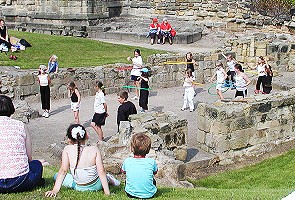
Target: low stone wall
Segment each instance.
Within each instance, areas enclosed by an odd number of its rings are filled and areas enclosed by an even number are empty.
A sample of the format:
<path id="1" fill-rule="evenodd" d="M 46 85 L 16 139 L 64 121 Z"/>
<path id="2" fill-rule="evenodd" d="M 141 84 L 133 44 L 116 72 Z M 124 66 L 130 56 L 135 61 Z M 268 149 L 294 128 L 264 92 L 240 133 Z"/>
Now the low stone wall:
<path id="1" fill-rule="evenodd" d="M 243 99 L 243 101 L 247 101 L 247 103 L 241 102 L 218 102 L 211 105 L 204 103 L 200 103 L 197 108 L 197 121 L 198 126 L 197 133 L 197 140 L 203 149 L 218 156 L 221 164 L 227 164 L 243 158 L 243 156 L 257 156 L 270 151 L 277 145 L 281 144 L 287 141 L 295 139 L 295 106 L 295 89 L 270 95 L 260 95 Z"/>

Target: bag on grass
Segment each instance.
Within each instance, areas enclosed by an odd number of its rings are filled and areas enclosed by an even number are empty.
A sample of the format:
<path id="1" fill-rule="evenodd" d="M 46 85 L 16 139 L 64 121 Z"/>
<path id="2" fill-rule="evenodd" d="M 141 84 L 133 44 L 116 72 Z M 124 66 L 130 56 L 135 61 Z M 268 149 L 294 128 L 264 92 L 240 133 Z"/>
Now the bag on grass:
<path id="1" fill-rule="evenodd" d="M 26 47 L 32 47 L 30 43 L 29 43 L 24 39 L 22 39 L 18 42 L 20 42 L 20 44 Z"/>

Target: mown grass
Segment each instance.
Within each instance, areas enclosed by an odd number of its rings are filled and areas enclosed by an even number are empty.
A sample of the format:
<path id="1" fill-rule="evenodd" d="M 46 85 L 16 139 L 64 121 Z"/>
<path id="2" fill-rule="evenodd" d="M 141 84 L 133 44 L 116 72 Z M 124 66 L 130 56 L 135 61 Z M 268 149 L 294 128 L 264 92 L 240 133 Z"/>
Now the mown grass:
<path id="1" fill-rule="evenodd" d="M 10 51 L 7 55 L 4 53 L 0 53 L 0 66 L 19 66 L 24 69 L 34 68 L 38 68 L 41 63 L 47 65 L 50 55 L 54 54 L 58 56 L 58 60 L 60 67 L 64 68 L 73 67 L 79 67 L 100 66 L 105 64 L 122 63 L 129 63 L 126 59 L 129 56 L 133 56 L 133 52 L 135 48 L 139 48 L 142 52 L 143 59 L 146 59 L 150 55 L 158 53 L 167 53 L 163 51 L 154 50 L 138 47 L 107 43 L 84 38 L 71 37 L 57 36 L 33 33 L 13 31 L 14 30 L 9 30 L 9 35 L 14 37 L 26 39 L 32 46 L 24 51 L 18 51 L 12 54 L 17 56 L 19 58 L 15 61 L 9 59 Z"/>
<path id="2" fill-rule="evenodd" d="M 154 199 L 178 199 L 221 200 L 251 200 L 255 199 L 264 200 L 269 200 L 280 199 L 295 189 L 295 174 L 294 170 L 295 162 L 295 150 L 291 150 L 291 151 L 281 156 L 263 161 L 263 162 L 237 170 L 226 172 L 199 180 L 191 180 L 196 187 L 192 189 L 178 188 L 162 187 L 158 187 L 158 191 Z M 78 192 L 62 187 L 62 188 L 56 199 L 128 199 L 125 194 L 123 185 L 116 187 L 110 187 L 112 196 L 105 196 L 102 191 L 98 192 Z M 8 200 L 13 199 L 19 200 L 22 199 L 43 199 L 46 191 L 51 189 L 54 183 L 52 177 L 54 173 L 58 170 L 56 167 L 46 167 L 44 170 L 44 176 L 46 179 L 46 186 L 43 188 L 39 188 L 29 192 L 14 194 L 8 194 L 0 195 L 0 198 Z"/>

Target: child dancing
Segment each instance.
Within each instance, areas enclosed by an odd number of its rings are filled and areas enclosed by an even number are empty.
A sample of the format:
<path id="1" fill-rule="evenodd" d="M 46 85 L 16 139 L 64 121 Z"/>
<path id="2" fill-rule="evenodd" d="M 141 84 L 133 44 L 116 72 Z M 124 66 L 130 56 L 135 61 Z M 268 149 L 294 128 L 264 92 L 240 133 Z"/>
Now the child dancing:
<path id="1" fill-rule="evenodd" d="M 79 124 L 79 114 L 81 98 L 80 94 L 77 88 L 75 83 L 74 82 L 70 82 L 69 86 L 68 87 L 68 96 L 71 100 L 71 109 L 73 110 L 75 123 L 78 124 Z"/>
<path id="2" fill-rule="evenodd" d="M 59 191 L 62 185 L 73 189 L 79 191 L 98 191 L 103 188 L 105 194 L 108 195 L 110 194 L 108 183 L 108 179 L 111 184 L 116 186 L 121 183 L 112 176 L 113 175 L 106 174 L 103 164 L 101 154 L 97 146 L 86 146 L 85 143 L 88 138 L 88 134 L 83 126 L 79 124 L 71 124 L 67 130 L 67 135 L 69 143 L 64 149 L 62 155 L 62 163 L 60 169 L 58 173 L 54 175 L 55 182 L 54 186 L 52 190 L 45 193 L 45 197 L 55 197 Z M 70 173 L 67 173 L 69 169 L 70 169 Z"/>
<path id="3" fill-rule="evenodd" d="M 98 140 L 101 141 L 104 139 L 103 135 L 102 126 L 106 125 L 105 124 L 106 117 L 108 117 L 107 109 L 107 105 L 105 99 L 105 91 L 102 82 L 98 81 L 96 84 L 95 88 L 96 92 L 94 106 L 94 111 L 95 113 L 92 120 L 91 125 L 98 135 Z"/>
<path id="4" fill-rule="evenodd" d="M 227 79 L 227 75 L 223 67 L 223 64 L 221 62 L 217 62 L 216 65 L 216 71 L 214 75 L 214 76 L 210 79 L 212 83 L 215 77 L 216 77 L 217 80 L 216 87 L 217 94 L 222 101 L 224 99 L 222 93 L 223 87 L 222 89 L 225 80 Z"/>
<path id="5" fill-rule="evenodd" d="M 128 197 L 133 198 L 152 198 L 157 191 L 156 184 L 154 177 L 158 170 L 157 165 L 155 160 L 151 158 L 146 158 L 146 154 L 148 154 L 150 150 L 151 146 L 151 139 L 146 135 L 141 133 L 137 133 L 132 136 L 131 143 L 131 151 L 133 152 L 134 156 L 125 159 L 122 166 L 122 171 L 126 176 L 126 180 L 125 191 Z"/>
<path id="6" fill-rule="evenodd" d="M 141 112 L 146 112 L 144 111 L 148 110 L 148 98 L 149 94 L 148 87 L 149 89 L 148 80 L 149 82 L 148 75 L 148 70 L 147 68 L 143 68 L 142 70 L 141 68 L 141 73 L 142 73 L 140 77 L 139 76 L 140 88 L 141 86 L 140 90 L 139 105 L 142 109 Z"/>
<path id="7" fill-rule="evenodd" d="M 194 78 L 192 75 L 192 73 L 191 69 L 187 69 L 185 73 L 186 76 L 183 84 L 184 90 L 185 88 L 184 95 L 184 100 L 183 105 L 181 109 L 183 112 L 186 108 L 187 110 L 187 103 L 189 106 L 190 112 L 193 112 L 194 110 L 194 105 L 193 100 L 195 93 L 193 86 Z"/>
<path id="8" fill-rule="evenodd" d="M 41 65 L 40 64 L 39 69 L 38 81 L 40 85 L 40 89 L 41 99 L 42 108 L 44 111 L 42 115 L 43 117 L 47 118 L 49 117 L 50 103 L 50 89 L 49 85 L 51 82 L 50 76 L 46 73 L 46 67 L 45 65 Z"/>

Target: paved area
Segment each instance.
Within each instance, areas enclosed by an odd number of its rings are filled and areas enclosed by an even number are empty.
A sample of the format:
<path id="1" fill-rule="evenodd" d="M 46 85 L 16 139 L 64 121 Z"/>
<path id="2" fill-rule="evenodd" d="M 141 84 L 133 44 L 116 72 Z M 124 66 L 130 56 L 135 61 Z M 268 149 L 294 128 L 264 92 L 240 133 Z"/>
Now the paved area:
<path id="1" fill-rule="evenodd" d="M 28 127 L 33 139 L 33 149 L 35 158 L 44 158 L 53 164 L 55 162 L 55 158 L 51 158 L 52 154 L 48 152 L 49 144 L 58 143 L 64 140 L 66 134 L 66 130 L 70 123 L 74 123 L 73 113 L 70 108 L 70 99 L 62 99 L 60 100 L 54 100 L 50 103 L 52 107 L 49 118 L 40 117 L 40 118 L 33 119 L 29 122 Z M 196 147 L 196 111 L 192 112 L 179 110 L 182 106 L 184 89 L 181 87 L 177 87 L 173 88 L 167 88 L 155 90 L 151 92 L 152 94 L 149 99 L 149 110 L 162 112 L 171 111 L 188 120 L 188 132 L 187 141 L 190 148 Z M 84 125 L 90 134 L 89 142 L 93 143 L 97 142 L 98 138 L 95 132 L 90 126 L 90 122 L 94 113 L 93 108 L 94 96 L 90 96 L 86 97 L 82 97 L 80 116 L 80 123 Z M 116 115 L 119 104 L 116 94 L 110 94 L 106 96 L 106 100 L 108 107 L 109 116 L 106 121 L 106 124 L 103 128 L 104 134 L 105 137 L 109 137 L 117 133 Z M 195 105 L 196 106 L 201 102 L 207 102 L 211 103 L 218 100 L 217 96 L 208 95 L 207 91 L 208 85 L 207 85 L 202 88 L 196 88 L 197 95 L 194 99 Z M 37 109 L 42 113 L 41 107 L 40 103 L 34 103 L 30 106 Z M 225 96 L 230 98 L 234 96 L 234 91 L 229 90 L 225 94 Z M 131 100 L 136 106 L 139 111 L 140 109 L 137 101 Z M 131 98 L 134 94 L 130 94 Z M 200 157 L 202 153 L 200 150 Z"/>

